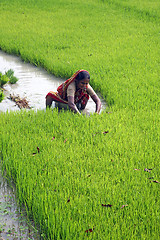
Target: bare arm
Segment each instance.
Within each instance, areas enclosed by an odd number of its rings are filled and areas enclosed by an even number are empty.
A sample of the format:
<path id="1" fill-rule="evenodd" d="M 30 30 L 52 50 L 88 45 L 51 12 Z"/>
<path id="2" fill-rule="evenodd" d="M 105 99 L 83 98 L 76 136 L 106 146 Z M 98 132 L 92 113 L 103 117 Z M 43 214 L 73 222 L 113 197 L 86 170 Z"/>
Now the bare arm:
<path id="1" fill-rule="evenodd" d="M 71 110 L 75 113 L 79 113 L 80 115 L 80 113 L 74 102 L 74 97 L 72 96 L 68 96 L 68 105 Z"/>
<path id="2" fill-rule="evenodd" d="M 101 102 L 99 98 L 96 94 L 92 95 L 91 97 L 96 104 L 96 111 L 95 112 L 99 114 L 99 113 L 101 109 Z"/>

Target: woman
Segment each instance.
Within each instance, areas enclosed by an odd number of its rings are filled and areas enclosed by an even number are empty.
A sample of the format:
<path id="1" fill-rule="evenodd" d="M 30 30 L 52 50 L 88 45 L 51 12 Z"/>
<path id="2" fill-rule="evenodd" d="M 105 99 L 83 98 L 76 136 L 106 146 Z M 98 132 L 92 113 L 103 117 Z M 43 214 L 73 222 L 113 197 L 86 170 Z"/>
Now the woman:
<path id="1" fill-rule="evenodd" d="M 57 89 L 57 92 L 53 92 L 51 91 L 47 94 L 46 99 L 46 108 L 51 106 L 53 101 L 57 102 L 60 109 L 62 104 L 68 105 L 71 110 L 75 113 L 80 113 L 81 110 L 85 109 L 87 103 L 90 95 L 96 105 L 96 113 L 99 113 L 101 109 L 101 102 L 99 98 L 95 92 L 89 84 L 90 78 L 89 72 L 85 70 L 78 70 L 77 72 L 73 74 L 73 76 L 60 85 Z"/>

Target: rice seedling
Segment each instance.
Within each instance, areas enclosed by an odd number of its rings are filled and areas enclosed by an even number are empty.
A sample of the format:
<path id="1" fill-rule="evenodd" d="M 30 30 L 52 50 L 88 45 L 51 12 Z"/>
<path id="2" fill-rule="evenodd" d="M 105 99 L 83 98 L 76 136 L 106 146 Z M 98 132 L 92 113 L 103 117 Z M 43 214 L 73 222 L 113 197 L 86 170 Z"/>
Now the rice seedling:
<path id="1" fill-rule="evenodd" d="M 9 81 L 9 83 L 14 84 L 18 81 L 18 78 L 14 76 L 12 76 Z"/>
<path id="2" fill-rule="evenodd" d="M 1 87 L 6 84 L 9 80 L 9 79 L 5 74 L 4 76 L 1 72 L 0 75 L 0 87 Z"/>
<path id="3" fill-rule="evenodd" d="M 6 73 L 5 71 L 5 75 L 9 78 L 10 78 L 14 75 L 14 71 L 11 69 L 9 69 Z"/>
<path id="4" fill-rule="evenodd" d="M 9 78 L 5 75 L 3 75 L 0 71 L 0 102 L 4 99 L 4 95 L 3 91 L 2 86 L 8 82 L 9 80 Z"/>
<path id="5" fill-rule="evenodd" d="M 6 73 L 5 71 L 5 75 L 9 78 L 9 83 L 14 84 L 18 81 L 18 78 L 14 76 L 14 71 L 11 69 L 9 69 Z"/>
<path id="6" fill-rule="evenodd" d="M 3 90 L 0 89 L 0 102 L 4 99 L 4 95 Z"/>
<path id="7" fill-rule="evenodd" d="M 158 151 L 153 151 L 146 146 L 146 141 L 142 141 L 142 133 L 135 128 L 138 119 L 134 116 L 132 132 L 126 125 L 113 124 L 117 118 L 115 113 L 111 117 L 105 113 L 99 118 L 95 115 L 89 118 L 82 116 L 75 116 L 71 118 L 73 114 L 64 112 L 60 114 L 55 110 L 46 112 L 40 111 L 35 114 L 33 111 L 27 112 L 4 114 L 0 125 L 5 126 L 2 130 L 2 147 L 3 151 L 2 155 L 3 165 L 7 171 L 9 176 L 12 177 L 17 186 L 18 199 L 20 204 L 25 204 L 28 214 L 40 228 L 43 233 L 50 239 L 82 239 L 86 236 L 92 239 L 105 239 L 107 235 L 110 238 L 136 238 L 140 237 L 151 238 L 158 233 L 158 192 L 159 184 L 153 181 L 158 179 L 158 158 L 157 154 L 152 154 Z M 151 138 L 153 150 L 158 147 Z M 158 137 L 156 128 L 153 135 Z M 122 121 L 126 122 L 126 118 Z"/>
<path id="8" fill-rule="evenodd" d="M 9 83 L 14 84 L 18 81 L 18 77 L 17 79 L 13 74 L 14 74 L 14 71 L 11 69 L 4 73 L 3 75 L 0 71 L 0 89 L 1 87 L 0 92 L 0 102 L 4 99 L 4 95 L 2 87 L 4 86 L 2 85 L 4 85 L 9 82 Z"/>
<path id="9" fill-rule="evenodd" d="M 44 3 L 40 1 L 9 1 L 9 5 L 3 0 L 0 5 L 1 16 L 0 29 L 0 45 L 1 49 L 10 53 L 20 55 L 23 60 L 41 66 L 57 76 L 66 78 L 79 68 L 87 69 L 91 74 L 91 84 L 95 90 L 100 92 L 107 102 L 109 107 L 100 115 L 93 114 L 89 117 L 75 115 L 70 112 L 59 112 L 55 109 L 44 111 L 22 111 L 18 113 L 1 113 L 0 119 L 1 131 L 0 152 L 3 165 L 2 169 L 7 171 L 8 177 L 12 178 L 16 184 L 19 205 L 25 205 L 28 216 L 34 220 L 36 224 L 47 239 L 139 239 L 158 239 L 159 235 L 159 160 L 160 150 L 159 121 L 160 117 L 159 104 L 159 91 L 160 87 L 159 72 L 159 5 L 157 1 L 153 5 L 146 0 L 139 7 L 137 0 L 131 1 L 98 1 L 94 0 L 86 1 L 55 1 L 49 0 Z"/>
<path id="10" fill-rule="evenodd" d="M 4 73 L 3 75 L 0 71 L 0 87 L 1 87 L 7 83 L 9 82 L 9 83 L 13 84 L 17 82 L 18 80 L 19 79 L 14 76 L 14 71 L 11 69 Z"/>

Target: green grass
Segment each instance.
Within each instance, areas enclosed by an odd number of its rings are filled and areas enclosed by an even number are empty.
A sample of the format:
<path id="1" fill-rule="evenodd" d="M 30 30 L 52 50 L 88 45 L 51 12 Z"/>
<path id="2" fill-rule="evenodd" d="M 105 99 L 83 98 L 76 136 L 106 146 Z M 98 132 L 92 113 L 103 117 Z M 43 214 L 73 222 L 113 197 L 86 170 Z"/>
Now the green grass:
<path id="1" fill-rule="evenodd" d="M 159 2 L 143 1 L 98 1 L 94 0 L 84 1 L 62 1 L 35 1 L 1 0 L 0 5 L 0 48 L 12 54 L 20 55 L 23 60 L 43 67 L 55 75 L 65 78 L 69 77 L 78 69 L 82 68 L 88 70 L 91 75 L 91 84 L 95 90 L 101 93 L 109 105 L 105 113 L 88 117 L 75 115 L 69 112 L 46 111 L 11 113 L 0 113 L 1 139 L 0 144 L 3 167 L 16 184 L 18 197 L 20 204 L 25 204 L 29 216 L 40 226 L 41 232 L 45 234 L 47 239 L 86 239 L 113 239 L 158 239 L 160 226 L 159 221 L 159 183 L 151 181 L 160 181 L 159 176 L 160 136 L 159 132 L 160 120 L 160 73 L 159 62 L 160 50 L 159 33 L 160 29 L 159 18 Z M 150 172 L 144 171 L 145 168 L 152 169 Z M 101 205 L 111 204 L 111 207 L 105 207 Z M 121 205 L 129 205 L 122 209 Z M 107 115 L 107 111 L 113 112 Z"/>
<path id="2" fill-rule="evenodd" d="M 113 8 L 109 5 L 92 1 L 75 2 L 70 0 L 54 4 L 48 0 L 48 4 L 38 1 L 32 9 L 30 3 L 25 5 L 25 0 L 18 8 L 16 0 L 11 12 L 9 4 L 2 4 L 0 29 L 2 33 L 0 37 L 0 45 L 3 50 L 20 55 L 26 61 L 42 66 L 57 76 L 61 76 L 66 78 L 72 75 L 77 69 L 82 68 L 87 69 L 91 74 L 93 87 L 101 92 L 109 104 L 114 103 L 118 108 L 123 107 L 135 107 L 139 108 L 142 104 L 150 108 L 157 104 L 157 97 L 159 93 L 160 83 L 159 78 L 160 74 L 159 61 L 160 50 L 159 33 L 160 27 L 158 22 L 146 21 L 133 13 L 127 12 L 120 8 Z"/>
<path id="3" fill-rule="evenodd" d="M 126 115 L 124 111 L 118 113 L 95 115 L 89 118 L 82 116 L 77 116 L 67 112 L 58 114 L 58 111 L 36 112 L 31 111 L 18 113 L 2 114 L 1 126 L 5 126 L 2 131 L 3 165 L 16 184 L 20 204 L 25 203 L 27 208 L 28 213 L 40 227 L 42 231 L 50 239 L 83 239 L 88 235 L 90 239 L 135 239 L 141 238 L 148 239 L 155 239 L 159 231 L 159 219 L 158 215 L 159 205 L 159 193 L 158 195 L 159 184 L 151 181 L 159 180 L 159 152 L 158 145 L 159 141 L 158 130 L 158 126 L 155 121 L 156 110 L 141 123 L 141 129 L 136 127 L 141 117 L 135 115 L 132 111 Z M 94 232 L 86 234 L 85 230 L 94 228 Z M 128 121 L 129 115 L 133 119 L 131 127 Z M 111 208 L 103 207 L 102 204 L 112 204 Z M 143 169 L 152 169 L 150 173 Z M 122 209 L 122 205 L 129 205 Z M 38 154 L 37 146 L 40 149 Z M 144 133 L 146 137 L 144 140 Z"/>

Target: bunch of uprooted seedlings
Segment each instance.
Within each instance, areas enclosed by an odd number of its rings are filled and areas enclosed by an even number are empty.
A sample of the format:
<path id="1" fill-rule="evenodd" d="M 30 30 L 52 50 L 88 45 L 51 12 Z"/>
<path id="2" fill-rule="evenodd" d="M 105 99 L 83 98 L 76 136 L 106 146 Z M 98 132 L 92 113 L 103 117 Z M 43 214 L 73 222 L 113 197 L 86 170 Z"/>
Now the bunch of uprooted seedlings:
<path id="1" fill-rule="evenodd" d="M 28 102 L 25 97 L 23 98 L 19 97 L 21 96 L 16 96 L 9 94 L 11 95 L 7 98 L 15 102 L 16 104 L 20 109 L 25 108 L 29 109 L 32 107 L 30 107 Z"/>

